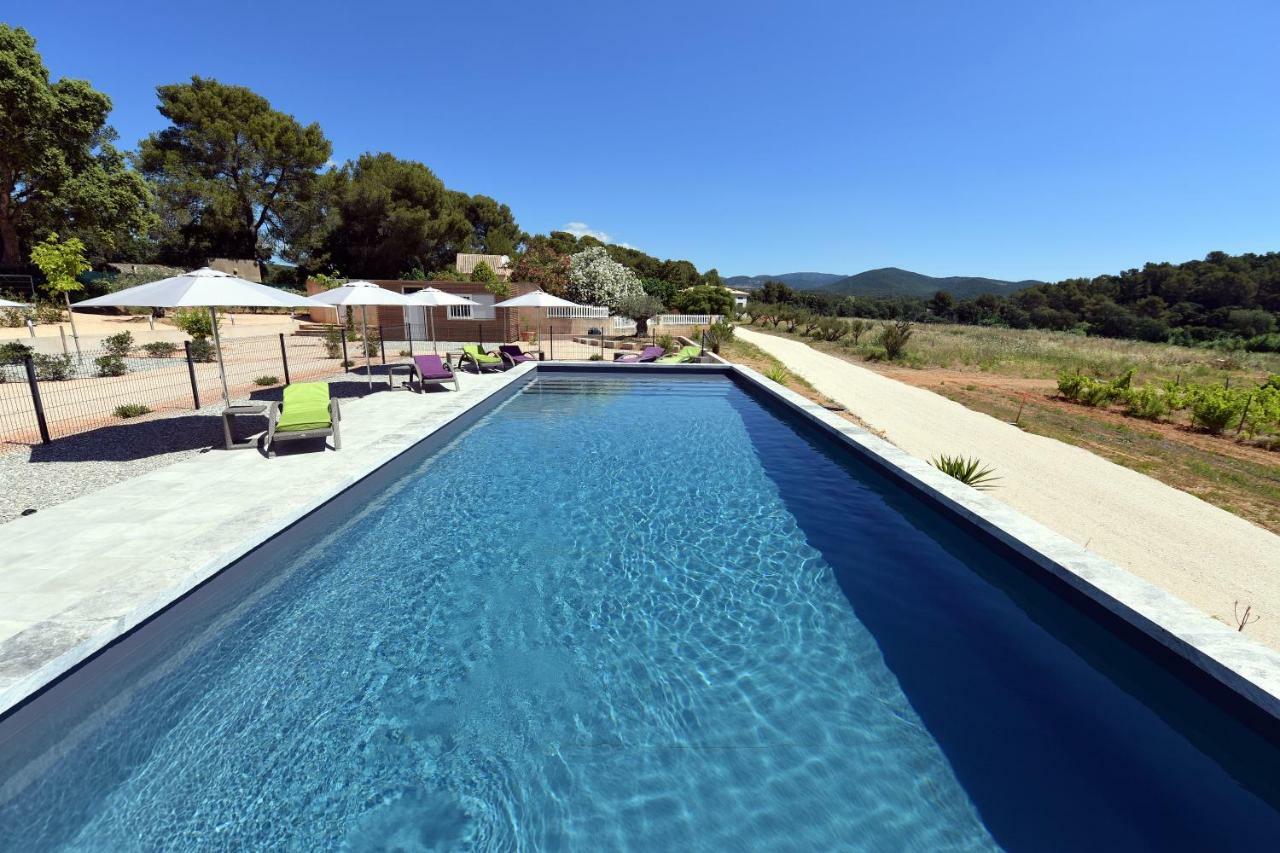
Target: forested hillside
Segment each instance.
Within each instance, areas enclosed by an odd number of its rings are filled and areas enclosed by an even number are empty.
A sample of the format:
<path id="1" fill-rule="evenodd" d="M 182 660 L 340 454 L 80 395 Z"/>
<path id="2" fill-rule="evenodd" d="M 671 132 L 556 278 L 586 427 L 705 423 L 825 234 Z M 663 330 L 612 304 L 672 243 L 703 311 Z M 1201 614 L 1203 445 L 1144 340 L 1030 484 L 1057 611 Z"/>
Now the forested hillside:
<path id="1" fill-rule="evenodd" d="M 1077 331 L 1084 334 L 1190 344 L 1209 343 L 1272 351 L 1280 351 L 1280 253 L 1229 255 L 1215 251 L 1204 258 L 1179 264 L 1153 263 L 1117 274 L 1026 286 L 1007 296 L 988 293 L 963 299 L 943 288 L 926 299 L 842 296 L 823 291 L 801 292 L 774 281 L 759 291 L 763 301 L 791 303 L 809 310 L 846 316 L 899 317 L 922 322 L 944 322 Z"/>
<path id="2" fill-rule="evenodd" d="M 1035 281 L 1012 282 L 978 277 L 934 277 L 894 267 L 870 270 L 829 283 L 821 287 L 825 291 L 834 294 L 885 297 L 928 297 L 940 290 L 944 290 L 959 298 L 970 298 L 986 293 L 1008 294 L 1019 289 L 1042 283 Z"/>

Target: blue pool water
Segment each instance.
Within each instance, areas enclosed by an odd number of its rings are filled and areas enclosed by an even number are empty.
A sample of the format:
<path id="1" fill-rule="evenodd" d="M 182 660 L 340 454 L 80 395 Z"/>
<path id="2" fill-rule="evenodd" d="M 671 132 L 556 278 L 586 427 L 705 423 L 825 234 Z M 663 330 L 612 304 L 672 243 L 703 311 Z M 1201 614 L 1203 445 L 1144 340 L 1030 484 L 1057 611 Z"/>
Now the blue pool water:
<path id="1" fill-rule="evenodd" d="M 43 755 L 0 786 L 0 845 L 7 849 L 577 849 L 739 850 L 1200 849 L 1271 844 L 1280 828 L 1265 780 L 1277 752 L 1191 685 L 1168 674 L 956 524 L 794 426 L 723 377 L 591 378 L 552 373 L 515 397 L 257 580 L 252 595 L 187 625 L 157 662 L 41 733 Z"/>

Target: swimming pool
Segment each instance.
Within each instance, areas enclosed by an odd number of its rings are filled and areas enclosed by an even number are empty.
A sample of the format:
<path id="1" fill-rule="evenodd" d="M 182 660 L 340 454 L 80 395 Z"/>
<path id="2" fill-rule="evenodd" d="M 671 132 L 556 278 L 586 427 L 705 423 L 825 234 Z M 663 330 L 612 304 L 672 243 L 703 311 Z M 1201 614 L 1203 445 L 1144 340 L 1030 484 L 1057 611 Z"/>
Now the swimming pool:
<path id="1" fill-rule="evenodd" d="M 0 743 L 12 757 L 0 789 L 0 844 L 10 849 L 139 848 L 674 849 L 1186 849 L 1271 843 L 1280 827 L 1274 772 L 1280 753 L 1208 685 L 1176 670 L 981 536 L 723 375 L 597 374 L 545 373 L 443 448 L 402 460 L 396 477 L 363 484 L 136 633 L 120 665 L 72 675 L 60 700 Z"/>

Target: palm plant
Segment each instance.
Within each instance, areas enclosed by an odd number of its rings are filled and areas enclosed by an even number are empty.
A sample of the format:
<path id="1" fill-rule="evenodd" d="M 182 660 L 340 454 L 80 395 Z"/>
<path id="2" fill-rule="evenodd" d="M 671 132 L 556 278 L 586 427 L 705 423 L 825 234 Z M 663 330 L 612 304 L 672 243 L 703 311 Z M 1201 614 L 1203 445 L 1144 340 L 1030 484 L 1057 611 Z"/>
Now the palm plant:
<path id="1" fill-rule="evenodd" d="M 930 464 L 947 475 L 975 489 L 986 490 L 992 489 L 1000 478 L 994 475 L 994 470 L 983 463 L 975 457 L 970 458 L 942 454 L 930 460 Z"/>
<path id="2" fill-rule="evenodd" d="M 766 369 L 765 376 L 771 380 L 781 385 L 786 385 L 790 374 L 782 364 L 775 364 Z"/>

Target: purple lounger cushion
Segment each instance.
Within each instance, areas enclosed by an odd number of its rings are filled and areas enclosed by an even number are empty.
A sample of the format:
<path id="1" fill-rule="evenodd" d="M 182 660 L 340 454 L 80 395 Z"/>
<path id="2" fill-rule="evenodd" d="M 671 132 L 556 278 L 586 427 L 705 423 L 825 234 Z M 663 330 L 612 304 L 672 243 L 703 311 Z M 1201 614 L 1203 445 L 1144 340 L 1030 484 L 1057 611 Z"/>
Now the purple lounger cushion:
<path id="1" fill-rule="evenodd" d="M 502 345 L 498 347 L 499 352 L 515 362 L 537 361 L 537 357 L 526 354 L 517 345 Z"/>
<path id="2" fill-rule="evenodd" d="M 637 363 L 650 362 L 654 361 L 665 354 L 665 349 L 658 346 L 647 346 L 637 355 L 621 357 L 618 361 L 624 363 Z"/>
<path id="3" fill-rule="evenodd" d="M 442 379 L 453 379 L 454 375 L 452 371 L 445 366 L 438 355 L 422 355 L 413 357 L 414 362 L 423 380 Z"/>

